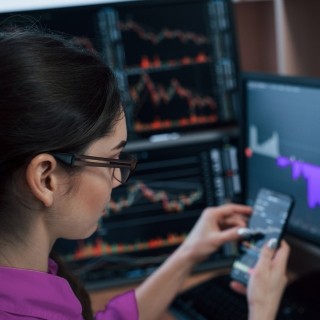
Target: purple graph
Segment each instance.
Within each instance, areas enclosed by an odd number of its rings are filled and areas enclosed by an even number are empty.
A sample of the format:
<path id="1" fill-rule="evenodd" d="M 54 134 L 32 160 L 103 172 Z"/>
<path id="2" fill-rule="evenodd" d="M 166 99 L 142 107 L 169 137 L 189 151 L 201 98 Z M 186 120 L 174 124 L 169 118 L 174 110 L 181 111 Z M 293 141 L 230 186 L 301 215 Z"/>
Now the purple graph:
<path id="1" fill-rule="evenodd" d="M 307 194 L 308 206 L 311 208 L 315 208 L 316 206 L 320 206 L 320 167 L 315 165 L 296 160 L 292 160 L 286 157 L 281 156 L 277 158 L 277 165 L 281 168 L 291 166 L 292 168 L 292 179 L 296 180 L 301 177 L 307 181 Z"/>

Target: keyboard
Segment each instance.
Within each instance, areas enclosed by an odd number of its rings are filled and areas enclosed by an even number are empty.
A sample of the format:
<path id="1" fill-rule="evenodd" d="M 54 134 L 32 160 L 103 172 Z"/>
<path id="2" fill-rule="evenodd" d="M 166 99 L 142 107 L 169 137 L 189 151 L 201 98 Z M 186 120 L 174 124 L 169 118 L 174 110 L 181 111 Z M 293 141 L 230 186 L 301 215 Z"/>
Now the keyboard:
<path id="1" fill-rule="evenodd" d="M 229 288 L 230 279 L 229 275 L 223 275 L 196 286 L 179 295 L 172 304 L 170 310 L 178 320 L 244 320 L 248 319 L 248 310 L 246 297 L 235 292 Z M 298 283 L 288 287 L 285 291 L 276 320 L 320 320 L 320 301 L 315 294 L 319 287 L 313 287 L 313 291 L 309 292 L 301 291 L 301 282 L 305 287 L 305 283 L 299 281 Z M 313 298 L 308 298 L 308 292 Z"/>

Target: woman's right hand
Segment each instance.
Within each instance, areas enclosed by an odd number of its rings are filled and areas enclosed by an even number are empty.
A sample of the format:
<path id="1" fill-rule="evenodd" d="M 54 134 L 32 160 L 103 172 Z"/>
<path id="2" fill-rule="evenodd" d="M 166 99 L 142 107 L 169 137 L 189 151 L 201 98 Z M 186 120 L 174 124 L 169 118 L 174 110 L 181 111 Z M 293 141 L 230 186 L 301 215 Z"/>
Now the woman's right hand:
<path id="1" fill-rule="evenodd" d="M 283 240 L 279 248 L 275 251 L 271 240 L 262 250 L 259 259 L 251 275 L 247 288 L 236 282 L 231 282 L 231 287 L 236 291 L 242 293 L 246 293 L 249 307 L 249 320 L 274 320 L 276 316 L 283 292 L 287 283 L 287 277 L 286 273 L 287 265 L 290 249 L 287 243 Z"/>

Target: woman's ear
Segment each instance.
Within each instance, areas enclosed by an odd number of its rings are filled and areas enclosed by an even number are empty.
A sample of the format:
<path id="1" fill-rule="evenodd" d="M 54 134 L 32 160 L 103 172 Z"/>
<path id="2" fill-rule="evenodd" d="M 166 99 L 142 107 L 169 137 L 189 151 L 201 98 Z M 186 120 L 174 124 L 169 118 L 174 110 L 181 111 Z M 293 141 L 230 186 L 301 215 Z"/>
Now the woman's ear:
<path id="1" fill-rule="evenodd" d="M 28 165 L 26 171 L 26 181 L 32 193 L 38 200 L 42 202 L 45 207 L 50 207 L 53 203 L 54 196 L 54 192 L 57 188 L 57 173 L 56 171 L 57 163 L 54 157 L 49 154 L 44 153 L 38 155 L 34 157 Z"/>

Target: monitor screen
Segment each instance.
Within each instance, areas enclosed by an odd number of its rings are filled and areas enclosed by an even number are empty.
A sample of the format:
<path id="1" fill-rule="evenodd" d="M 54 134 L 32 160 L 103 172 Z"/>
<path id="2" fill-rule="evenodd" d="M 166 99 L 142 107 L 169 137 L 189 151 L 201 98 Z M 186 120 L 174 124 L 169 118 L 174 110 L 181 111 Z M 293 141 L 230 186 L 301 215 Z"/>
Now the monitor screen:
<path id="1" fill-rule="evenodd" d="M 195 136 L 164 143 L 157 146 L 153 143 L 145 144 L 143 149 L 130 145 L 126 147 L 128 151 L 134 154 L 138 160 L 137 170 L 127 184 L 113 190 L 109 205 L 97 231 L 88 239 L 76 241 L 60 240 L 55 247 L 75 273 L 84 281 L 88 288 L 94 289 L 100 286 L 108 286 L 122 282 L 135 281 L 148 275 L 183 241 L 205 207 L 222 204 L 228 199 L 240 194 L 241 190 L 235 138 L 228 137 L 222 141 L 214 133 L 202 136 Z M 237 249 L 231 244 L 226 244 L 199 268 L 225 267 L 230 265 Z"/>
<path id="2" fill-rule="evenodd" d="M 2 28 L 10 24 L 22 25 L 33 24 L 69 35 L 88 49 L 100 52 L 107 63 L 112 67 L 116 74 L 123 93 L 124 103 L 126 105 L 129 134 L 131 139 L 145 138 L 159 133 L 201 131 L 235 123 L 235 112 L 238 99 L 238 67 L 231 6 L 229 0 L 154 0 L 150 1 L 119 1 L 96 5 L 31 11 L 24 14 L 2 14 Z"/>
<path id="3" fill-rule="evenodd" d="M 287 233 L 308 242 L 320 245 L 320 130 L 319 126 L 320 112 L 320 80 L 292 77 L 258 74 L 245 74 L 243 80 L 243 99 L 242 109 L 243 115 L 243 133 L 242 150 L 244 170 L 243 184 L 246 202 L 252 205 L 259 189 L 265 187 L 294 196 L 295 204 L 288 226 Z"/>
<path id="4" fill-rule="evenodd" d="M 114 10 L 109 8 L 101 10 L 99 14 L 100 29 L 103 41 L 102 48 L 108 61 L 114 61 L 113 67 L 118 71 L 118 76 L 122 78 L 125 90 L 129 95 L 128 100 L 130 104 L 132 116 L 130 126 L 135 135 L 140 136 L 150 135 L 161 132 L 198 130 L 205 128 L 209 128 L 234 121 L 234 115 L 237 89 L 236 56 L 232 28 L 232 21 L 227 1 L 153 1 L 141 6 L 123 8 Z"/>

